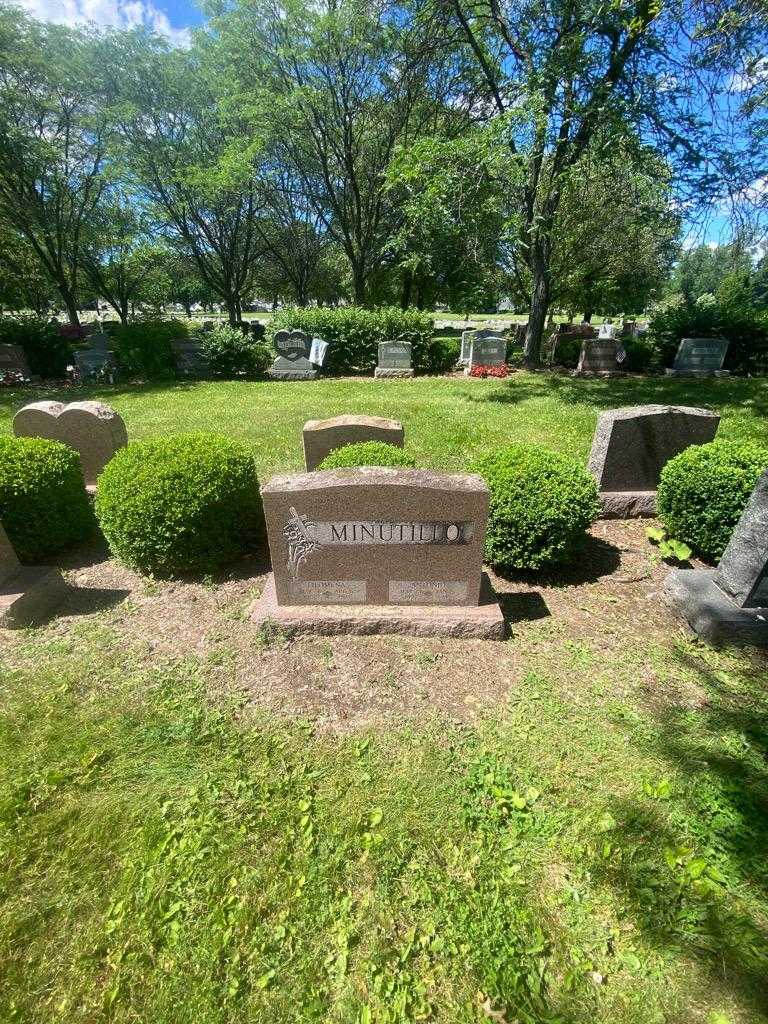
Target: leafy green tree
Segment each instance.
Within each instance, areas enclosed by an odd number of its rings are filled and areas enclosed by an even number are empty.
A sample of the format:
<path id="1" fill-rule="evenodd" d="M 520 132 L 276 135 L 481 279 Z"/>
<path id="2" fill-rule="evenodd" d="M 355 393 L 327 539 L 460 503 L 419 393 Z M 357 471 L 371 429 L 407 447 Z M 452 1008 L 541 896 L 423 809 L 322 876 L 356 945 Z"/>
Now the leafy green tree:
<path id="1" fill-rule="evenodd" d="M 552 302 L 571 311 L 581 311 L 588 322 L 594 313 L 641 312 L 662 289 L 678 251 L 680 216 L 676 208 L 668 168 L 649 147 L 641 146 L 635 139 L 627 138 L 623 142 L 604 147 L 595 143 L 574 167 L 564 184 L 562 201 L 556 217 L 552 258 Z"/>
<path id="2" fill-rule="evenodd" d="M 159 37 L 138 31 L 113 35 L 110 40 L 110 105 L 120 134 L 122 164 L 140 198 L 162 229 L 162 235 L 193 259 L 201 279 L 225 305 L 231 323 L 241 320 L 243 302 L 251 292 L 255 264 L 264 249 L 255 224 L 261 205 L 257 167 L 244 140 L 246 132 L 237 112 L 222 102 L 220 69 L 210 60 L 206 47 L 199 45 L 187 50 L 174 50 Z"/>
<path id="3" fill-rule="evenodd" d="M 684 179 L 697 185 L 696 193 L 712 195 L 711 181 L 719 181 L 717 161 L 726 146 L 707 129 L 692 98 L 721 95 L 726 85 L 721 68 L 713 64 L 704 83 L 705 69 L 697 63 L 697 26 L 702 14 L 701 5 L 663 4 L 658 0 L 622 0 L 618 2 L 539 0 L 431 0 L 433 25 L 441 24 L 447 46 L 463 39 L 468 68 L 465 91 L 456 94 L 456 102 L 476 93 L 478 79 L 485 85 L 485 107 L 474 100 L 474 109 L 488 120 L 501 119 L 507 131 L 506 148 L 519 166 L 524 179 L 519 238 L 530 276 L 530 315 L 524 353 L 529 366 L 537 363 L 544 323 L 552 294 L 552 268 L 558 213 L 574 169 L 599 137 L 605 145 L 632 132 L 653 139 L 658 148 L 674 162 L 680 188 Z M 691 88 L 694 69 L 699 74 L 698 91 Z M 702 174 L 705 165 L 716 173 Z"/>
<path id="4" fill-rule="evenodd" d="M 71 322 L 78 323 L 78 292 L 83 229 L 98 207 L 104 188 L 104 170 L 109 134 L 108 118 L 100 98 L 100 69 L 103 65 L 102 42 L 87 32 L 36 21 L 14 7 L 0 7 L 0 220 L 23 237 L 58 290 Z"/>
<path id="5" fill-rule="evenodd" d="M 40 316 L 55 308 L 58 297 L 58 293 L 49 276 L 41 264 L 34 250 L 24 237 L 7 225 L 0 224 L 0 310 L 32 310 Z"/>
<path id="6" fill-rule="evenodd" d="M 353 300 L 364 304 L 371 274 L 387 260 L 386 247 L 396 215 L 384 187 L 384 176 L 397 144 L 426 129 L 436 109 L 423 81 L 432 59 L 415 44 L 415 33 L 403 11 L 385 3 L 368 4 L 360 0 L 290 0 L 280 5 L 254 0 L 233 0 L 212 23 L 223 64 L 231 68 L 252 114 L 257 131 L 265 131 L 271 159 L 300 184 L 301 193 L 310 202 L 316 220 L 345 253 L 350 265 Z"/>
<path id="7" fill-rule="evenodd" d="M 748 251 L 744 245 L 739 242 L 722 245 L 701 245 L 683 252 L 675 268 L 670 284 L 671 291 L 681 293 L 689 299 L 694 301 L 704 294 L 715 294 L 725 278 L 734 273 L 749 273 L 752 266 Z"/>

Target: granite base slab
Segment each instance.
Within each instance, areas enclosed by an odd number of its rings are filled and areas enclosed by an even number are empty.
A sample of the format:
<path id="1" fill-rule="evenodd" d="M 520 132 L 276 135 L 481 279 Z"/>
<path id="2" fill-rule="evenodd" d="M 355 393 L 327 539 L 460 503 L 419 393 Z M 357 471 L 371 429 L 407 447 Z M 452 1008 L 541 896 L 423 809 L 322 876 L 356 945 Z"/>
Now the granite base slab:
<path id="1" fill-rule="evenodd" d="M 664 597 L 675 613 L 702 639 L 715 646 L 727 643 L 749 644 L 761 647 L 768 647 L 768 608 L 743 608 L 733 602 L 714 582 L 715 570 L 672 570 L 664 583 Z"/>
<path id="2" fill-rule="evenodd" d="M 625 371 L 619 370 L 605 370 L 601 371 L 593 370 L 573 370 L 570 374 L 571 377 L 580 378 L 616 378 L 625 376 Z"/>
<path id="3" fill-rule="evenodd" d="M 11 628 L 18 628 L 42 621 L 60 604 L 67 592 L 67 586 L 58 569 L 51 567 L 25 567 L 21 568 L 0 585 L 0 627 Z"/>
<path id="4" fill-rule="evenodd" d="M 414 376 L 414 370 L 411 368 L 386 368 L 376 367 L 374 373 L 375 378 L 410 378 Z"/>
<path id="5" fill-rule="evenodd" d="M 599 499 L 601 506 L 601 519 L 609 519 L 653 518 L 656 514 L 656 491 L 616 492 L 605 491 L 599 493 Z"/>
<path id="6" fill-rule="evenodd" d="M 290 634 L 343 635 L 363 635 L 394 634 L 429 637 L 438 636 L 475 639 L 504 640 L 507 634 L 506 625 L 498 601 L 487 576 L 483 574 L 481 585 L 480 604 L 476 606 L 357 605 L 277 605 L 274 576 L 270 573 L 263 593 L 249 609 L 249 619 L 257 628 L 269 622 Z"/>
<path id="7" fill-rule="evenodd" d="M 724 370 L 677 370 L 669 368 L 664 371 L 666 376 L 695 378 L 730 377 L 730 371 Z"/>
<path id="8" fill-rule="evenodd" d="M 294 371 L 296 372 L 269 369 L 267 373 L 270 378 L 276 380 L 313 380 L 317 378 L 318 374 L 316 370 L 306 371 Z"/>

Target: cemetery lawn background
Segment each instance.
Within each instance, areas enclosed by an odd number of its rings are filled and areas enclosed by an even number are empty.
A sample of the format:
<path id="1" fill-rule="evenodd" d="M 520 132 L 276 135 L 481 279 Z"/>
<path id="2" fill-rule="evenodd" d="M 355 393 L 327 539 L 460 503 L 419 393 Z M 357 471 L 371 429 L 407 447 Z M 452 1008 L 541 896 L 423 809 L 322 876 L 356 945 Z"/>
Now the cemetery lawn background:
<path id="1" fill-rule="evenodd" d="M 0 652 L 0 1020 L 206 1022 L 477 1022 L 557 1024 L 768 1021 L 768 660 L 752 650 L 715 652 L 687 638 L 659 602 L 666 568 L 655 560 L 641 523 L 598 523 L 577 566 L 545 577 L 495 580 L 515 633 L 507 643 L 389 637 L 291 639 L 249 627 L 244 612 L 262 586 L 267 565 L 250 557 L 212 579 L 158 583 L 117 566 L 96 543 L 58 560 L 77 589 L 59 618 L 38 629 L 2 634 Z M 768 390 L 762 381 L 582 380 L 516 373 L 507 383 L 449 379 L 320 381 L 307 384 L 196 384 L 90 391 L 122 412 L 132 438 L 206 428 L 241 437 L 252 445 L 263 477 L 300 467 L 303 420 L 357 411 L 400 418 L 420 465 L 463 470 L 476 452 L 512 440 L 537 441 L 586 459 L 598 409 L 650 401 L 713 406 L 724 414 L 719 436 L 768 440 Z M 9 432 L 12 410 L 39 395 L 0 393 L 0 430 Z"/>

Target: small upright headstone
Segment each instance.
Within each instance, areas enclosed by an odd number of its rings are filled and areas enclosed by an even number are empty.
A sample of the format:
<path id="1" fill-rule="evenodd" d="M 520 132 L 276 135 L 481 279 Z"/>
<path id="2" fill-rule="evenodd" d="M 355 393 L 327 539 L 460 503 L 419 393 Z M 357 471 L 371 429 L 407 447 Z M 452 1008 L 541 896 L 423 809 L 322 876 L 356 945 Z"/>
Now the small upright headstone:
<path id="1" fill-rule="evenodd" d="M 289 380 L 309 380 L 317 377 L 317 369 L 309 360 L 312 342 L 311 338 L 301 330 L 278 330 L 274 336 L 273 342 L 277 355 L 267 374 L 274 379 Z"/>
<path id="2" fill-rule="evenodd" d="M 73 358 L 81 378 L 86 381 L 94 378 L 107 377 L 113 384 L 117 375 L 117 362 L 113 352 L 100 348 L 76 349 Z"/>
<path id="3" fill-rule="evenodd" d="M 321 463 L 330 452 L 345 445 L 374 441 L 384 442 L 402 448 L 404 444 L 404 427 L 399 421 L 380 417 L 366 416 L 344 415 L 324 420 L 312 420 L 305 422 L 303 430 L 303 441 L 306 471 L 312 471 Z"/>
<path id="4" fill-rule="evenodd" d="M 768 648 L 768 469 L 761 475 L 716 570 L 672 570 L 665 583 L 665 593 L 674 610 L 687 621 L 696 634 L 712 643 L 740 641 Z"/>
<path id="5" fill-rule="evenodd" d="M 654 516 L 656 508 L 656 494 L 661 472 L 668 461 L 691 445 L 704 444 L 714 439 L 720 420 L 720 415 L 705 409 L 681 406 L 647 405 L 603 411 L 599 416 L 587 468 L 597 480 L 604 518 L 624 518 Z"/>
<path id="6" fill-rule="evenodd" d="M 30 371 L 26 356 L 23 350 L 20 346 L 13 344 L 0 344 L 0 375 L 7 373 L 15 373 L 27 379 L 30 375 Z"/>
<path id="7" fill-rule="evenodd" d="M 497 331 L 489 329 L 481 329 L 474 332 L 470 342 L 470 346 L 467 370 L 468 374 L 475 366 L 497 366 L 505 364 L 507 343 L 506 338 Z"/>
<path id="8" fill-rule="evenodd" d="M 98 476 L 117 451 L 128 443 L 127 431 L 121 416 L 110 406 L 96 402 L 77 402 L 66 405 L 58 402 L 43 401 L 26 405 L 16 413 L 13 422 L 13 429 L 16 436 L 41 437 L 62 442 L 79 453 L 85 484 L 90 489 L 95 488 Z"/>
<path id="9" fill-rule="evenodd" d="M 25 567 L 21 565 L 1 522 L 0 525 L 0 627 L 13 628 L 25 626 L 41 620 L 60 602 L 66 592 L 66 584 L 57 568 L 43 566 Z"/>
<path id="10" fill-rule="evenodd" d="M 206 375 L 209 370 L 209 364 L 205 356 L 199 339 L 191 337 L 174 339 L 171 343 L 173 349 L 177 372 L 183 377 L 198 377 Z"/>
<path id="11" fill-rule="evenodd" d="M 664 371 L 668 376 L 688 376 L 697 377 L 728 376 L 729 372 L 722 369 L 729 345 L 728 341 L 723 338 L 684 338 L 680 342 L 674 362 L 673 368 Z"/>
<path id="12" fill-rule="evenodd" d="M 412 346 L 410 342 L 400 341 L 383 341 L 378 344 L 378 362 L 375 372 L 375 377 L 394 378 L 412 377 L 414 372 L 412 366 Z"/>
<path id="13" fill-rule="evenodd" d="M 607 338 L 593 338 L 585 337 L 583 341 L 578 364 L 573 374 L 579 376 L 589 376 L 610 377 L 623 375 L 618 357 L 620 353 L 618 341 L 613 337 Z"/>
<path id="14" fill-rule="evenodd" d="M 262 490 L 273 573 L 250 618 L 259 625 L 269 620 L 290 631 L 325 633 L 392 633 L 503 638 L 504 619 L 483 575 L 482 565 L 489 497 L 487 487 L 480 476 L 438 474 L 420 470 L 372 467 L 273 477 Z"/>

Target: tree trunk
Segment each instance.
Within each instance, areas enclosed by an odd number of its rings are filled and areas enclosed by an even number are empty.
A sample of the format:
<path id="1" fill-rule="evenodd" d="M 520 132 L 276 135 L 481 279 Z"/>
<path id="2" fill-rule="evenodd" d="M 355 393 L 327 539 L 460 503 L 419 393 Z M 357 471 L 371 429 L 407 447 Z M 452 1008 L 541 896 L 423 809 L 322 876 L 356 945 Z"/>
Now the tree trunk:
<path id="1" fill-rule="evenodd" d="M 542 339 L 548 309 L 550 286 L 547 262 L 541 243 L 538 239 L 534 244 L 531 263 L 532 281 L 532 291 L 529 318 L 525 337 L 523 353 L 525 365 L 530 369 L 535 368 L 539 365 Z"/>
<path id="2" fill-rule="evenodd" d="M 585 309 L 583 316 L 583 323 L 591 323 L 592 318 L 594 310 L 589 304 Z"/>
<path id="3" fill-rule="evenodd" d="M 121 303 L 117 308 L 117 311 L 122 325 L 127 327 L 128 323 L 129 305 L 127 300 Z"/>
<path id="4" fill-rule="evenodd" d="M 407 269 L 403 271 L 401 302 L 401 307 L 403 310 L 407 310 L 410 304 L 413 284 L 413 275 L 411 270 Z"/>
<path id="5" fill-rule="evenodd" d="M 235 326 L 238 322 L 238 314 L 236 297 L 230 294 L 225 297 L 225 303 L 228 315 L 230 325 Z"/>
<path id="6" fill-rule="evenodd" d="M 356 263 L 353 267 L 354 306 L 363 306 L 365 303 L 366 281 L 362 265 Z"/>
<path id="7" fill-rule="evenodd" d="M 76 301 L 68 289 L 61 288 L 62 295 L 70 324 L 77 326 L 80 326 L 79 312 Z"/>

